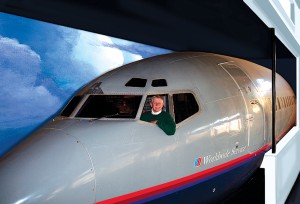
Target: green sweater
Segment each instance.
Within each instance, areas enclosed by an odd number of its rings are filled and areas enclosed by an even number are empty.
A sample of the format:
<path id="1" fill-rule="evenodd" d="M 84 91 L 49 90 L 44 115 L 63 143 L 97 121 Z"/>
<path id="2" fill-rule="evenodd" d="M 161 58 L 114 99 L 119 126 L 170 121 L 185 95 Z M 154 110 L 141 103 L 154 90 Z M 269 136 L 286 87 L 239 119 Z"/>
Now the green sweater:
<path id="1" fill-rule="evenodd" d="M 152 111 L 149 111 L 142 114 L 140 119 L 147 122 L 151 122 L 152 121 L 157 120 L 157 122 L 156 124 L 168 135 L 175 135 L 176 125 L 173 119 L 169 113 L 163 111 L 159 114 L 158 115 L 154 115 L 150 112 Z"/>

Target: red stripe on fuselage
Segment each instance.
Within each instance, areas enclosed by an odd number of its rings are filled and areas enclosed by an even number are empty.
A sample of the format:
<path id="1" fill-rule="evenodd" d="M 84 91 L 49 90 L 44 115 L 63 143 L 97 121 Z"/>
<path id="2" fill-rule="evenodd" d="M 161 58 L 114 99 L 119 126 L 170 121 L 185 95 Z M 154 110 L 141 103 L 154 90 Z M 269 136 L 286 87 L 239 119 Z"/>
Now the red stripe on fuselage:
<path id="1" fill-rule="evenodd" d="M 110 203 L 129 203 L 143 199 L 160 193 L 166 192 L 168 191 L 193 182 L 213 175 L 245 161 L 265 151 L 268 147 L 267 145 L 262 148 L 254 153 L 248 154 L 228 162 L 212 168 L 185 177 L 172 181 L 162 184 L 148 188 L 138 191 L 123 195 L 102 201 L 97 202 L 97 204 Z"/>
<path id="2" fill-rule="evenodd" d="M 235 159 L 225 163 L 209 169 L 172 181 L 155 186 L 130 193 L 98 202 L 95 204 L 116 203 L 131 203 L 143 199 L 162 193 L 169 191 L 196 181 L 213 175 L 223 171 L 237 165 L 242 163 L 264 152 L 271 147 L 270 143 L 257 150 L 256 152 L 250 153 Z M 276 140 L 280 140 L 285 134 L 289 129 L 289 128 L 281 134 Z"/>

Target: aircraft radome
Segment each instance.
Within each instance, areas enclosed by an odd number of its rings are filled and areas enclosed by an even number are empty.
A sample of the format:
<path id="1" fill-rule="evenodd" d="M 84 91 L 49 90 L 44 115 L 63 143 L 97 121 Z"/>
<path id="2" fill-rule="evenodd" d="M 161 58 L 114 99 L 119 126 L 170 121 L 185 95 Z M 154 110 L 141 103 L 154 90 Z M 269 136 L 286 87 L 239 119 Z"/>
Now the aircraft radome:
<path id="1" fill-rule="evenodd" d="M 240 59 L 216 54 L 189 52 L 176 52 L 134 62 L 108 72 L 95 79 L 78 92 L 59 115 L 39 129 L 0 160 L 0 203 L 7 203 L 125 203 L 155 201 L 162 203 L 171 198 L 173 203 L 185 197 L 192 197 L 195 203 L 215 203 L 225 198 L 240 187 L 261 164 L 264 154 L 271 146 L 271 71 L 259 65 Z M 276 137 L 278 141 L 295 123 L 295 96 L 290 86 L 281 76 L 277 75 Z M 143 112 L 150 109 L 149 100 L 154 94 L 164 97 L 165 110 L 173 117 L 176 124 L 176 133 L 169 137 L 155 124 L 141 121 L 140 117 Z"/>

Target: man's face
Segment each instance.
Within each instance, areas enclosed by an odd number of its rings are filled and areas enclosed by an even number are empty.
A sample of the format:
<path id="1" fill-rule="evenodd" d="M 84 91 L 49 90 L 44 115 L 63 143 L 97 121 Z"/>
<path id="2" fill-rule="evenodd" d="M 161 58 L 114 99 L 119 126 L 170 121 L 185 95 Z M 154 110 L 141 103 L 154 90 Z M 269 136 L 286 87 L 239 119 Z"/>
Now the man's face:
<path id="1" fill-rule="evenodd" d="M 150 104 L 154 112 L 158 112 L 162 110 L 164 103 L 162 99 L 158 98 L 154 98 L 154 99 Z"/>

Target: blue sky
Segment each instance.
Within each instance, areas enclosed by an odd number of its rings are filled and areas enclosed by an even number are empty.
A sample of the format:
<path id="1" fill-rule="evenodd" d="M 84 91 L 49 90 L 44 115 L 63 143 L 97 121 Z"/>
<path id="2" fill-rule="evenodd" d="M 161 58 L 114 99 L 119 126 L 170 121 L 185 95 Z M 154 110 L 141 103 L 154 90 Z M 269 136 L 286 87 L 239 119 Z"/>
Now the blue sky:
<path id="1" fill-rule="evenodd" d="M 0 12 L 0 94 L 2 97 L 0 101 L 0 157 L 16 144 L 27 136 L 35 129 L 50 118 L 54 117 L 71 96 L 81 87 L 88 82 L 108 70 L 113 69 L 130 62 L 153 56 L 170 52 L 170 50 L 163 49 L 102 35 L 52 24 L 17 16 L 6 14 Z"/>

